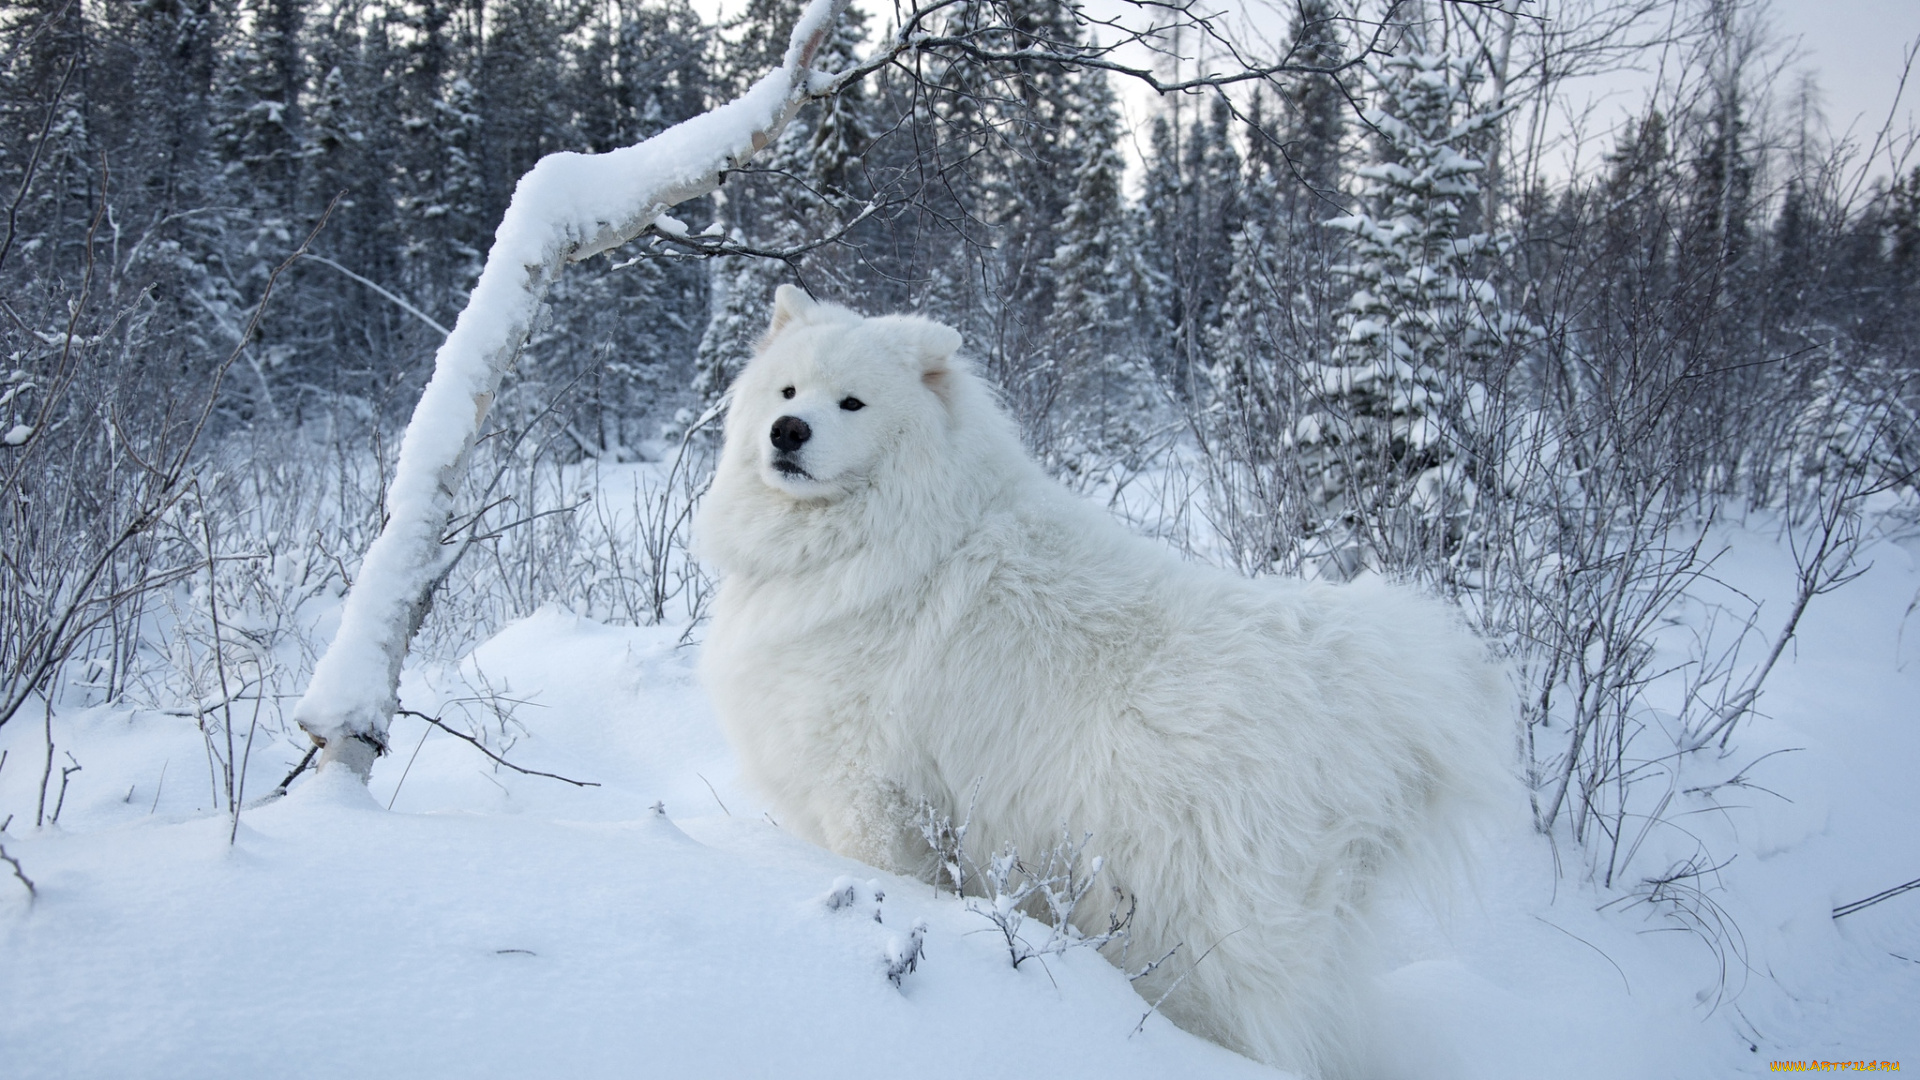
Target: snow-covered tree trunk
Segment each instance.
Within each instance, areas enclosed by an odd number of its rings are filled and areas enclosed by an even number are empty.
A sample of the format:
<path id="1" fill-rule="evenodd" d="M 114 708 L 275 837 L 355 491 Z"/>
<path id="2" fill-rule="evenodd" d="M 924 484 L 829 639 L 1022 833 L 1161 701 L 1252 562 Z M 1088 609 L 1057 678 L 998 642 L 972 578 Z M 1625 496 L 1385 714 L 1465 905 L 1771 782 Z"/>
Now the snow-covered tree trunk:
<path id="1" fill-rule="evenodd" d="M 367 552 L 345 603 L 339 629 L 293 716 L 322 749 L 321 767 L 344 767 L 364 778 L 385 746 L 406 651 L 458 549 L 443 542 L 468 458 L 501 381 L 532 331 L 545 294 L 567 263 L 609 250 L 655 227 L 678 227 L 662 217 L 671 207 L 715 190 L 723 174 L 769 144 L 816 89 L 810 66 L 848 0 L 810 0 L 792 32 L 782 65 L 734 101 L 632 146 L 600 155 L 565 153 L 547 156 L 520 180 L 467 306 L 436 355 L 435 370 L 408 425 L 386 504 L 387 522 Z"/>

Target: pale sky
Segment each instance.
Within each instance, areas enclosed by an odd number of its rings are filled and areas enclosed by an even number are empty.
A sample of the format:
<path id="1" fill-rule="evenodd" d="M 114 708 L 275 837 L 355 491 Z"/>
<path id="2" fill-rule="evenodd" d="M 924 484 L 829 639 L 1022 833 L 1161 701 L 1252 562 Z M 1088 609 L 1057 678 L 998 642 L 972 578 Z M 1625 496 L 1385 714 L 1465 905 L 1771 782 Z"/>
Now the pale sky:
<path id="1" fill-rule="evenodd" d="M 1920 43 L 1920 0 L 1774 0 L 1768 7 L 1768 21 L 1782 48 L 1776 59 L 1785 61 L 1772 86 L 1785 121 L 1789 101 L 1804 75 L 1811 75 L 1817 88 L 1820 109 L 1835 139 L 1850 139 L 1863 153 L 1887 123 L 1899 89 L 1906 53 Z M 1596 99 L 1595 122 L 1606 127 L 1640 111 L 1651 74 L 1626 72 L 1568 88 Z M 1897 147 L 1905 146 L 1899 135 L 1920 130 L 1920 61 L 1916 64 L 1893 117 L 1891 132 Z M 1889 172 L 1889 160 L 1883 148 L 1871 172 L 1883 176 Z M 1920 162 L 1918 154 L 1905 160 L 1907 169 Z"/>
<path id="2" fill-rule="evenodd" d="M 1885 121 L 1901 72 L 1905 51 L 1920 38 L 1920 0 L 1775 0 L 1772 12 L 1783 37 L 1798 38 L 1806 58 L 1797 66 L 1814 71 L 1823 92 L 1826 115 L 1837 131 L 1858 119 L 1857 126 L 1869 140 Z M 1897 128 L 1906 126 L 1909 118 L 1920 117 L 1920 70 L 1915 70 L 1902 100 Z"/>

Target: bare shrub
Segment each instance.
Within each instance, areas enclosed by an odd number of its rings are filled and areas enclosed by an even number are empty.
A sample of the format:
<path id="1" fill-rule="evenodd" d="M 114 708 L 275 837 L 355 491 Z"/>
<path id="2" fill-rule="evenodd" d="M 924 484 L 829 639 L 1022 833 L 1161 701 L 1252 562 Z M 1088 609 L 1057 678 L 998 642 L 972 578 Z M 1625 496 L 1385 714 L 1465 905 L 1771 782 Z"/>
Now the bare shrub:
<path id="1" fill-rule="evenodd" d="M 921 804 L 918 828 L 936 863 L 936 885 L 941 874 L 970 911 L 986 919 L 1001 937 L 1013 968 L 1027 961 L 1084 947 L 1099 951 L 1114 943 L 1126 944 L 1133 911 L 1131 903 L 1121 914 L 1118 889 L 1104 930 L 1088 935 L 1072 922 L 1075 911 L 1095 888 L 1104 862 L 1099 856 L 1085 856 L 1092 833 L 1076 835 L 1063 825 L 1061 839 L 1036 858 L 1023 859 L 1011 842 L 988 857 L 984 865 L 975 862 L 965 846 L 971 815 L 957 824 L 930 803 Z M 1027 933 L 1029 920 L 1038 921 L 1046 932 L 1037 941 Z"/>

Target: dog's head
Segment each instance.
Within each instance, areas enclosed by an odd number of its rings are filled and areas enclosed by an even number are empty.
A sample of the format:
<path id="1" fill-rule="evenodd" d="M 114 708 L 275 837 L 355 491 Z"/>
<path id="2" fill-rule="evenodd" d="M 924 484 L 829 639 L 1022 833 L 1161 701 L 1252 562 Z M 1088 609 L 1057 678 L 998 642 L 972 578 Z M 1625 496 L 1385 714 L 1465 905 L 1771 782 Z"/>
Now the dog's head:
<path id="1" fill-rule="evenodd" d="M 841 306 L 815 302 L 790 284 L 778 288 L 772 320 L 759 352 L 736 382 L 727 422 L 727 468 L 750 468 L 766 487 L 799 501 L 834 501 L 872 487 L 886 469 L 926 455 L 932 434 L 944 435 L 951 424 L 959 333 L 948 327 L 912 315 L 864 318 Z"/>
<path id="2" fill-rule="evenodd" d="M 721 573 L 786 577 L 836 563 L 846 572 L 833 587 L 849 599 L 854 593 L 880 595 L 921 573 L 972 532 L 970 525 L 995 492 L 1033 472 L 1015 429 L 987 385 L 958 355 L 959 333 L 915 315 L 864 318 L 847 308 L 812 301 L 798 289 L 782 286 L 766 336 L 732 389 L 721 461 L 694 525 L 695 547 L 703 561 Z"/>

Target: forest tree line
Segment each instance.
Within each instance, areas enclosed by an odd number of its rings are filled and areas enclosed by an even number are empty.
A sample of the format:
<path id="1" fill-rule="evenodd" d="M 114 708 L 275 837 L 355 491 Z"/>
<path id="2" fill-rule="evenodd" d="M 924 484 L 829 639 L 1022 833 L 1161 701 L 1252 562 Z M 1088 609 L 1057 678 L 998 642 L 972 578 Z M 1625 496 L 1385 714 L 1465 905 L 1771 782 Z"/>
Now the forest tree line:
<path id="1" fill-rule="evenodd" d="M 1446 126 L 1509 109 L 1520 58 L 1496 58 L 1448 6 L 1391 5 L 1386 39 L 1328 0 L 1298 0 L 1289 53 L 1340 72 L 1270 81 L 1247 93 L 1171 97 L 1135 130 L 1127 129 L 1105 72 L 1056 65 L 929 62 L 886 73 L 801 116 L 777 147 L 686 218 L 699 230 L 717 222 L 742 246 L 791 257 L 704 260 L 663 245 L 596 264 L 570 278 L 520 375 L 572 396 L 578 453 L 628 455 L 695 395 L 710 401 L 750 346 L 774 283 L 785 278 L 869 310 L 917 309 L 960 325 L 1042 450 L 1155 426 L 1162 398 L 1214 391 L 1223 369 L 1334 361 L 1347 303 L 1367 282 L 1342 262 L 1363 239 L 1337 219 L 1415 211 L 1432 242 L 1487 240 L 1446 272 L 1485 283 L 1552 342 L 1564 311 L 1604 309 L 1624 258 L 1661 271 L 1645 285 L 1702 312 L 1696 347 L 1754 359 L 1831 333 L 1903 365 L 1920 247 L 1920 170 L 1866 192 L 1848 191 L 1812 114 L 1790 123 L 1767 94 L 1745 3 L 1711 0 L 1690 14 L 1702 71 L 1668 113 L 1657 100 L 1610 135 L 1581 175 L 1555 178 L 1514 167 L 1531 122 L 1508 110 L 1472 132 L 1426 132 L 1474 164 L 1458 178 L 1473 194 L 1421 191 L 1407 204 L 1374 174 L 1413 153 L 1366 114 L 1431 73 L 1378 63 L 1392 53 L 1454 57 L 1447 100 L 1398 99 Z M 119 4 L 37 0 L 7 3 L 0 141 L 13 198 L 1 264 L 13 336 L 55 333 L 87 274 L 88 311 L 129 356 L 111 384 L 146 399 L 184 393 L 226 354 L 271 271 L 333 207 L 222 391 L 220 414 L 230 424 L 292 423 L 341 405 L 403 412 L 439 333 L 459 312 L 518 177 L 545 153 L 626 146 L 730 97 L 775 63 L 799 4 L 760 0 L 722 26 L 671 0 L 159 0 Z M 1076 7 L 1055 0 L 949 4 L 943 20 L 991 42 L 1085 42 L 1094 36 Z M 858 8 L 843 22 L 823 69 L 850 64 L 873 28 Z M 1144 179 L 1127 191 L 1127 151 L 1144 160 Z M 1301 318 L 1323 322 L 1317 342 L 1299 339 Z"/>

